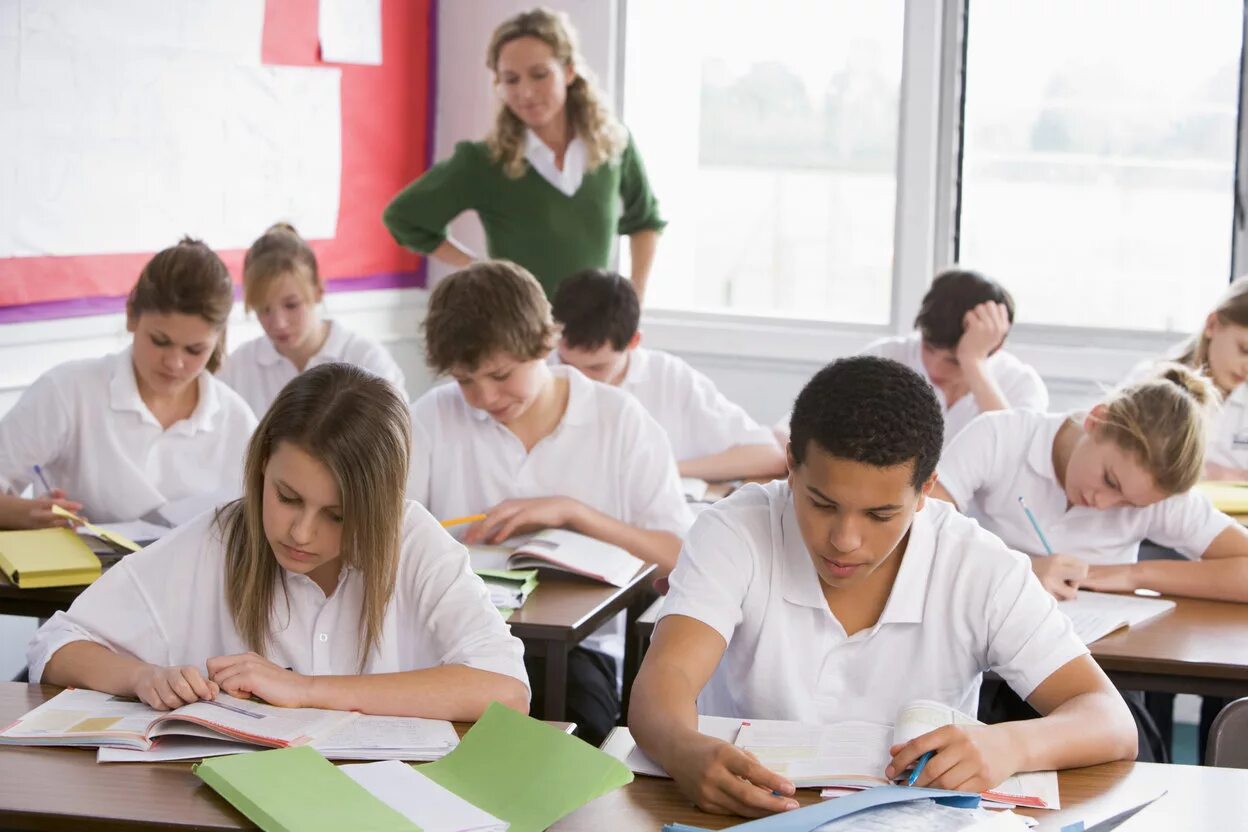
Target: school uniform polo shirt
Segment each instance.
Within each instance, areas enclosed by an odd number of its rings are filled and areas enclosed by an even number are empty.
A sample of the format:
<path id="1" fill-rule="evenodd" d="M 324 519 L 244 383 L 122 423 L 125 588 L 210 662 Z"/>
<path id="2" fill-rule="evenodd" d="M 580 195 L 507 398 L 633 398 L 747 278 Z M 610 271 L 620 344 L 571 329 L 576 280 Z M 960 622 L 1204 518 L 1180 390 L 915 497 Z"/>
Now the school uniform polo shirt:
<path id="1" fill-rule="evenodd" d="M 551 372 L 568 380 L 569 392 L 565 414 L 555 430 L 528 451 L 514 434 L 484 411 L 469 407 L 456 383 L 434 387 L 412 405 L 413 447 L 407 496 L 425 505 L 439 521 L 480 513 L 508 499 L 568 496 L 620 521 L 640 528 L 684 535 L 694 520 L 681 491 L 672 452 L 662 429 L 631 396 L 615 388 L 591 380 L 572 368 L 558 365 Z M 623 658 L 623 616 L 586 640 L 586 646 Z"/>
<path id="2" fill-rule="evenodd" d="M 217 376 L 242 396 L 257 416 L 262 417 L 287 383 L 295 378 L 300 372 L 290 360 L 279 353 L 269 338 L 263 335 L 241 345 L 229 355 Z M 309 359 L 305 369 L 328 363 L 339 362 L 352 364 L 379 376 L 393 384 L 406 402 L 405 380 L 402 371 L 386 349 L 371 339 L 352 332 L 334 321 L 330 321 L 328 335 L 320 350 Z"/>
<path id="3" fill-rule="evenodd" d="M 1009 408 L 1039 411 L 1047 411 L 1049 400 L 1047 390 L 1040 376 L 1034 369 L 1003 349 L 990 356 L 987 361 L 988 371 L 1008 403 Z M 917 331 L 908 335 L 883 338 L 869 344 L 861 353 L 895 360 L 916 371 L 931 383 L 922 362 L 922 336 Z M 945 424 L 944 447 L 948 446 L 955 436 L 981 412 L 972 394 L 968 392 L 949 407 L 945 395 L 938 390 L 937 397 L 941 406 Z"/>
<path id="4" fill-rule="evenodd" d="M 210 658 L 247 652 L 251 649 L 236 629 L 226 601 L 225 546 L 213 512 L 208 512 L 117 564 L 83 592 L 67 612 L 59 612 L 37 632 L 27 651 L 32 681 L 39 681 L 49 658 L 64 645 L 76 641 L 92 641 L 161 666 L 191 665 L 203 669 Z M 363 660 L 363 673 L 393 673 L 456 664 L 507 675 L 528 684 L 522 660 L 523 649 L 492 606 L 483 583 L 470 570 L 466 550 L 453 540 L 421 506 L 408 502 L 402 519 L 397 573 L 377 644 Z M 360 618 L 364 599 L 364 574 L 358 569 L 344 567 L 337 586 L 328 597 L 310 577 L 284 570 L 274 598 L 273 632 L 263 655 L 275 663 L 309 675 L 353 675 L 361 672 Z"/>
<path id="5" fill-rule="evenodd" d="M 698 515 L 672 577 L 660 618 L 683 615 L 712 627 L 725 641 L 725 652 L 698 700 L 699 714 L 821 723 L 855 720 L 892 724 L 901 708 L 915 699 L 930 699 L 975 715 L 982 672 L 993 669 L 1024 699 L 1059 667 L 1087 652 L 1067 618 L 1035 578 L 1028 562 L 946 503 L 930 499 L 914 517 L 895 581 L 881 616 L 874 625 L 849 636 L 827 605 L 820 580 L 799 530 L 787 481 L 745 487 Z"/>
<path id="6" fill-rule="evenodd" d="M 974 514 L 981 524 L 1012 548 L 1032 554 L 1046 553 L 1019 502 L 1021 496 L 1036 518 L 1054 552 L 1075 555 L 1095 565 L 1136 563 L 1140 541 L 1148 539 L 1197 560 L 1217 536 L 1236 521 L 1216 510 L 1208 499 L 1196 491 L 1175 495 L 1145 507 L 1126 506 L 1104 509 L 1068 505 L 1065 489 L 1059 484 L 1052 460 L 1053 444 L 1059 430 L 1071 414 L 1045 414 L 1022 411 L 1001 411 L 980 415 L 945 449 L 938 467 L 939 481 L 962 509 Z"/>
<path id="7" fill-rule="evenodd" d="M 69 497 L 83 503 L 82 512 L 93 522 L 122 522 L 137 519 L 165 506 L 205 498 L 231 499 L 241 492 L 244 454 L 257 420 L 244 400 L 206 370 L 198 376 L 199 402 L 190 417 L 163 429 L 139 395 L 130 347 L 114 355 L 68 362 L 49 370 L 32 384 L 0 422 L 0 489 L 17 495 L 33 483 L 36 494 L 44 491 L 32 468 L 39 463 L 50 486 L 66 490 Z"/>
<path id="8" fill-rule="evenodd" d="M 677 461 L 699 458 L 725 451 L 736 446 L 760 444 L 774 445 L 775 440 L 770 430 L 759 425 L 738 405 L 728 400 L 709 378 L 678 357 L 662 351 L 637 348 L 629 352 L 628 365 L 620 387 L 633 395 L 665 430 Z"/>

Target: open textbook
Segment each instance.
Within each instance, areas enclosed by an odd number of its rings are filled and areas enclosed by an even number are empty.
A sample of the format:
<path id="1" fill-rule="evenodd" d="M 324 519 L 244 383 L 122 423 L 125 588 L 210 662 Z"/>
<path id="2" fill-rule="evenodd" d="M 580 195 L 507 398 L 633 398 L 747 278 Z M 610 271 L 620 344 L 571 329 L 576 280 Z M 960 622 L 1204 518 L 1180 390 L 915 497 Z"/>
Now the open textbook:
<path id="1" fill-rule="evenodd" d="M 526 538 L 515 539 L 514 545 L 496 546 L 469 546 L 471 565 L 475 571 L 490 570 L 519 570 L 533 568 L 549 568 L 581 575 L 619 587 L 625 587 L 645 564 L 622 548 L 578 533 L 562 529 L 548 529 Z"/>
<path id="2" fill-rule="evenodd" d="M 818 725 L 790 721 L 762 720 L 699 716 L 699 731 L 751 751 L 763 765 L 782 775 L 801 788 L 859 789 L 890 785 L 883 772 L 892 758 L 888 751 L 893 744 L 902 743 L 947 724 L 982 724 L 973 718 L 933 701 L 918 700 L 901 709 L 896 726 L 858 721 Z M 983 795 L 983 799 L 999 804 L 1052 809 L 1061 808 L 1055 771 L 1017 774 Z M 626 763 L 635 773 L 666 777 L 666 773 L 637 748 L 626 728 L 616 728 L 604 743 L 603 750 Z"/>
<path id="3" fill-rule="evenodd" d="M 1171 610 L 1176 606 L 1174 601 L 1128 595 L 1102 593 L 1079 590 L 1076 599 L 1059 602 L 1058 607 L 1071 619 L 1077 634 L 1085 644 L 1090 644 L 1121 628 L 1136 626 Z"/>

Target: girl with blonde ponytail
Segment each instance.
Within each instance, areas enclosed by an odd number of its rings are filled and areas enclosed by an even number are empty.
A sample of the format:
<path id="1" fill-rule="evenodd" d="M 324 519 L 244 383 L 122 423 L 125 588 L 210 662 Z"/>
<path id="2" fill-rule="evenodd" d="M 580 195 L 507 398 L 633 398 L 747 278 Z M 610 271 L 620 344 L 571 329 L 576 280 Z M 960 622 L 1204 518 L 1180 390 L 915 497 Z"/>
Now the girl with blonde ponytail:
<path id="1" fill-rule="evenodd" d="M 629 236 L 633 284 L 642 298 L 663 221 L 632 138 L 613 114 L 578 48 L 576 33 L 566 15 L 540 7 L 513 16 L 498 26 L 491 38 L 485 59 L 500 100 L 495 121 L 483 142 L 459 142 L 451 158 L 437 164 L 393 199 L 383 219 L 398 243 L 462 269 L 479 257 L 448 236 L 446 225 L 463 211 L 476 210 L 484 227 L 489 258 L 512 260 L 534 274 L 550 297 L 561 280 L 586 268 L 607 268 L 617 235 Z"/>
<path id="2" fill-rule="evenodd" d="M 470 571 L 467 554 L 419 504 L 404 500 L 410 446 L 408 406 L 388 382 L 353 366 L 335 362 L 309 369 L 285 386 L 257 428 L 246 452 L 243 498 L 179 527 L 155 544 L 124 559 L 39 630 L 28 649 L 32 679 L 135 697 L 161 710 L 226 693 L 238 697 L 256 696 L 275 705 L 475 721 L 492 701 L 527 710 L 528 690 L 520 646 L 490 603 L 484 584 Z"/>
<path id="3" fill-rule="evenodd" d="M 933 495 L 954 503 L 1013 548 L 1031 555 L 1034 572 L 1050 592 L 1061 599 L 1073 597 L 1079 588 L 1122 592 L 1144 587 L 1168 594 L 1248 602 L 1248 534 L 1235 520 L 1217 511 L 1205 496 L 1191 489 L 1203 474 L 1208 428 L 1221 396 L 1211 380 L 1188 367 L 1173 363 L 1160 365 L 1151 377 L 1114 391 L 1085 414 L 1051 414 L 1020 411 L 992 412 L 979 416 L 944 450 Z M 1189 561 L 1137 561 L 1140 542 L 1146 539 L 1181 552 Z"/>
<path id="4" fill-rule="evenodd" d="M 257 416 L 262 417 L 284 386 L 304 370 L 324 363 L 341 362 L 352 364 L 386 379 L 406 399 L 404 374 L 385 347 L 370 338 L 352 332 L 335 320 L 323 318 L 320 310 L 325 289 L 314 250 L 289 223 L 278 222 L 255 240 L 244 257 L 243 296 L 246 311 L 257 316 L 265 334 L 244 343 L 230 354 L 218 376 L 244 398 Z"/>

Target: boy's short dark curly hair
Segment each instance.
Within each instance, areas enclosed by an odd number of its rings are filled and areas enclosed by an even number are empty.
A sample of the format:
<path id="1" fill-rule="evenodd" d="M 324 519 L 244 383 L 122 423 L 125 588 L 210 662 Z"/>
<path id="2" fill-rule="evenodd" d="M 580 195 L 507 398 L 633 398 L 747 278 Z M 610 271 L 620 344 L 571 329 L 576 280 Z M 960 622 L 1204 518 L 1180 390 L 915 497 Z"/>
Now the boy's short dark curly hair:
<path id="1" fill-rule="evenodd" d="M 557 288 L 552 301 L 553 317 L 560 326 L 563 340 L 571 348 L 596 350 L 608 342 L 616 352 L 624 350 L 638 329 L 640 316 L 640 303 L 631 281 L 617 273 L 603 269 L 587 269 L 578 272 L 562 281 Z"/>
<path id="2" fill-rule="evenodd" d="M 931 475 L 938 463 L 943 441 L 943 417 L 936 395 L 930 384 L 917 373 L 897 361 L 870 356 L 843 358 L 825 366 L 807 383 L 797 397 L 792 414 L 790 448 L 795 463 L 802 464 L 812 440 L 834 457 L 886 468 L 913 462 L 912 483 L 917 490 Z"/>
<path id="3" fill-rule="evenodd" d="M 1005 305 L 1009 321 L 1013 323 L 1015 315 L 1015 303 L 1009 292 L 997 282 L 976 271 L 955 268 L 943 271 L 936 276 L 923 299 L 914 324 L 927 344 L 938 349 L 955 349 L 964 331 L 964 320 L 966 313 L 982 303 L 993 301 Z"/>

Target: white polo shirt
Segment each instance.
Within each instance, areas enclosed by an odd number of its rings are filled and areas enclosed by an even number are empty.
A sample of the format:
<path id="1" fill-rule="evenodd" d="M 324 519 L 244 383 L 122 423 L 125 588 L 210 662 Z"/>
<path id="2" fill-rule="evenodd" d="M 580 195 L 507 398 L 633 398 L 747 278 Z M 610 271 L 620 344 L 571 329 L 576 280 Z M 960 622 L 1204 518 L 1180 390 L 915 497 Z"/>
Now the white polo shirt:
<path id="1" fill-rule="evenodd" d="M 435 387 L 412 404 L 413 452 L 407 496 L 425 505 L 439 521 L 480 513 L 507 499 L 569 496 L 613 518 L 643 529 L 665 531 L 684 536 L 694 519 L 683 496 L 668 442 L 662 429 L 631 396 L 611 386 L 594 382 L 570 367 L 556 365 L 550 372 L 568 380 L 569 392 L 565 415 L 555 430 L 527 452 L 518 437 L 484 411 L 469 407 L 455 382 Z M 585 645 L 619 658 L 623 656 L 623 619 L 622 615 L 585 641 Z"/>
<path id="2" fill-rule="evenodd" d="M 285 385 L 300 374 L 294 364 L 278 352 L 269 337 L 262 335 L 241 345 L 230 354 L 218 374 L 219 378 L 240 394 L 258 417 L 262 417 Z M 336 322 L 330 320 L 328 335 L 320 350 L 309 359 L 305 369 L 328 363 L 341 362 L 352 364 L 373 373 L 392 383 L 406 401 L 405 379 L 401 370 L 387 350 L 377 342 L 352 332 Z"/>
<path id="3" fill-rule="evenodd" d="M 1223 402 L 1214 417 L 1207 439 L 1206 461 L 1229 468 L 1248 469 L 1248 384 L 1239 384 Z M 1158 362 L 1146 361 L 1137 364 L 1122 382 L 1123 386 L 1144 381 L 1157 374 Z"/>
<path id="4" fill-rule="evenodd" d="M 1011 408 L 1044 412 L 1049 406 L 1048 392 L 1039 374 L 1034 369 L 1003 349 L 993 354 L 987 361 L 988 370 Z M 883 338 L 869 344 L 861 353 L 895 360 L 913 369 L 930 382 L 922 361 L 922 336 L 917 331 L 908 335 Z M 965 426 L 981 412 L 972 394 L 968 392 L 949 407 L 944 394 L 937 390 L 937 397 L 941 406 L 945 424 L 944 443 L 945 448 Z"/>
<path id="5" fill-rule="evenodd" d="M 826 603 L 820 579 L 799 531 L 789 483 L 777 481 L 764 485 L 749 485 L 704 511 L 692 529 L 672 577 L 660 616 L 682 615 L 699 620 L 719 633 L 728 644 L 717 668 L 698 699 L 698 712 L 707 715 L 827 723 L 853 719 L 892 724 L 901 707 L 918 698 L 931 699 L 975 715 L 982 672 L 993 669 L 1024 699 L 1059 667 L 1087 652 L 1070 623 L 1032 573 L 1028 561 L 947 504 L 931 499 L 914 517 L 904 557 L 878 623 L 849 637 Z"/>
<path id="6" fill-rule="evenodd" d="M 122 522 L 137 519 L 165 505 L 204 496 L 231 498 L 241 492 L 245 448 L 257 422 L 244 400 L 206 370 L 198 376 L 199 402 L 190 417 L 163 429 L 139 395 L 130 347 L 114 355 L 68 362 L 51 369 L 33 383 L 0 422 L 0 490 L 20 494 L 32 481 L 37 494 L 44 491 L 32 468 L 39 463 L 50 486 L 64 489 L 70 497 L 83 503 L 83 513 L 94 522 Z"/>
<path id="7" fill-rule="evenodd" d="M 250 649 L 236 629 L 225 600 L 225 548 L 212 512 L 208 512 L 142 551 L 126 557 L 82 593 L 67 612 L 59 612 L 38 631 L 27 649 L 32 681 L 38 681 L 50 656 L 67 643 L 85 639 L 163 666 L 190 665 L 203 669 L 208 658 L 246 652 Z M 508 675 L 527 683 L 520 644 L 491 605 L 484 584 L 470 571 L 466 550 L 445 533 L 421 506 L 408 502 L 402 523 L 399 562 L 393 595 L 386 609 L 380 639 L 364 663 L 364 673 L 390 673 L 457 664 Z M 358 569 L 344 568 L 338 587 L 329 597 L 307 576 L 282 570 L 284 586 L 276 589 L 275 631 L 263 655 L 277 664 L 311 675 L 349 675 L 358 673 L 362 643 L 359 628 L 364 595 L 363 576 Z"/>
<path id="8" fill-rule="evenodd" d="M 775 440 L 770 429 L 760 426 L 738 405 L 728 400 L 709 378 L 678 357 L 662 351 L 637 348 L 629 352 L 628 366 L 620 387 L 636 397 L 666 432 L 676 460 L 681 461 L 716 454 L 737 446 L 759 444 L 775 445 Z"/>
<path id="9" fill-rule="evenodd" d="M 961 507 L 1012 548 L 1032 554 L 1044 554 L 1044 549 L 1017 499 L 1021 496 L 1032 511 L 1055 553 L 1074 554 L 1092 564 L 1128 564 L 1137 561 L 1139 544 L 1144 538 L 1177 550 L 1188 558 L 1199 558 L 1218 534 L 1236 521 L 1216 510 L 1207 498 L 1195 491 L 1175 495 L 1146 507 L 1125 506 L 1101 510 L 1068 504 L 1065 491 L 1058 481 L 1052 459 L 1053 442 L 1069 414 L 1044 414 L 1025 411 L 1001 411 L 981 415 L 968 426 L 945 451 L 938 466 L 938 480 Z"/>

